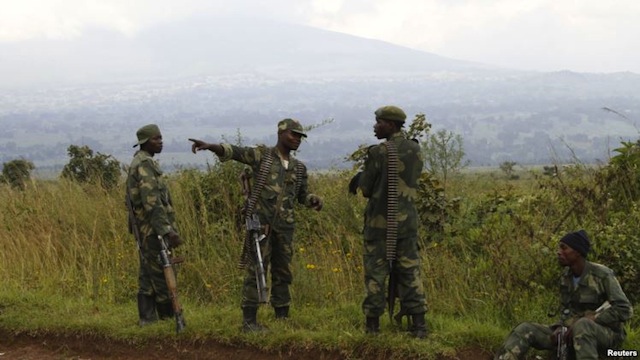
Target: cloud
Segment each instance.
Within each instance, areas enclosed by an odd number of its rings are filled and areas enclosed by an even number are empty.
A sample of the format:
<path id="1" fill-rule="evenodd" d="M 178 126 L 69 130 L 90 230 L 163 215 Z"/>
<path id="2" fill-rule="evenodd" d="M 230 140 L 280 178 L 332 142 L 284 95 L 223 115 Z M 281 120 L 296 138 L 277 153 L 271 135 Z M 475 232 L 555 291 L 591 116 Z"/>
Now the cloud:
<path id="1" fill-rule="evenodd" d="M 110 29 L 131 35 L 156 23 L 182 19 L 194 14 L 230 17 L 236 16 L 265 18 L 308 25 L 364 37 L 381 40 L 445 56 L 511 67 L 544 70 L 609 71 L 632 70 L 640 73 L 640 50 L 633 46 L 640 34 L 640 3 L 636 0 L 617 0 L 613 3 L 599 0 L 532 0 L 524 1 L 502 0 L 238 0 L 232 2 L 225 0 L 27 0 L 16 1 L 4 0 L 0 15 L 0 41 L 18 41 L 33 38 L 63 38 L 78 37 L 88 29 L 96 27 Z"/>

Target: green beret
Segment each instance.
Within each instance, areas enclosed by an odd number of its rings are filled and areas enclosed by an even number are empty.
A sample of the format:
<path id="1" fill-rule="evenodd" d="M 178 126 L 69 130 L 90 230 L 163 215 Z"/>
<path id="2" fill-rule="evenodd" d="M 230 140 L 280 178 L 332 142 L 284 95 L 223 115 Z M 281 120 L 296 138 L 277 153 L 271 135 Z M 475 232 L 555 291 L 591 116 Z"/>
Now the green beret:
<path id="1" fill-rule="evenodd" d="M 303 128 L 299 121 L 292 119 L 288 118 L 281 120 L 278 124 L 278 131 L 291 130 L 291 131 L 299 134 L 307 138 L 307 134 L 305 133 Z"/>
<path id="2" fill-rule="evenodd" d="M 153 137 L 161 134 L 158 126 L 154 124 L 148 124 L 138 129 L 136 133 L 138 141 L 133 147 L 143 144 Z"/>
<path id="3" fill-rule="evenodd" d="M 375 112 L 376 118 L 404 123 L 406 118 L 405 112 L 400 108 L 396 106 L 391 105 L 385 106 L 378 108 Z"/>

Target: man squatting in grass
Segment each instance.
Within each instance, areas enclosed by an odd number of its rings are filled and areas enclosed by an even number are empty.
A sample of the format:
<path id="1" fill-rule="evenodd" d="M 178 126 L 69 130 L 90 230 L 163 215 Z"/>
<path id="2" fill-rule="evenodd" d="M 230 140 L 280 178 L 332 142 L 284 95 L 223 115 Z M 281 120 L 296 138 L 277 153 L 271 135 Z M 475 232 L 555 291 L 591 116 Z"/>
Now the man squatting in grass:
<path id="1" fill-rule="evenodd" d="M 366 320 L 366 332 L 372 334 L 379 333 L 379 318 L 385 311 L 385 278 L 394 276 L 403 312 L 411 317 L 410 331 L 414 337 L 423 338 L 427 337 L 427 327 L 425 322 L 426 300 L 420 273 L 420 259 L 417 242 L 418 217 L 415 202 L 417 195 L 417 182 L 421 174 L 423 165 L 419 143 L 406 138 L 401 131 L 406 118 L 404 111 L 396 106 L 385 106 L 375 110 L 374 134 L 379 139 L 385 139 L 386 142 L 370 147 L 364 164 L 364 169 L 353 178 L 349 186 L 351 193 L 355 194 L 359 188 L 368 200 L 365 211 L 364 230 L 364 264 L 366 296 L 362 305 Z M 390 179 L 394 175 L 397 185 L 395 199 L 397 206 L 394 216 L 394 226 L 390 219 L 392 205 Z M 395 260 L 388 261 L 387 241 L 392 237 L 396 238 L 395 251 Z M 397 168 L 392 175 L 388 170 L 392 161 L 391 152 L 397 153 Z M 388 228 L 392 229 L 393 234 L 388 232 Z"/>
<path id="2" fill-rule="evenodd" d="M 142 327 L 159 319 L 173 318 L 174 313 L 160 258 L 161 245 L 157 235 L 164 237 L 171 248 L 179 247 L 182 241 L 176 229 L 175 214 L 169 190 L 162 176 L 162 172 L 158 164 L 153 158 L 155 154 L 161 153 L 163 146 L 161 131 L 156 124 L 150 124 L 140 128 L 136 133 L 138 141 L 134 148 L 139 144 L 140 148 L 135 154 L 129 168 L 126 184 L 127 191 L 130 196 L 141 240 L 140 249 L 139 288 L 137 296 L 139 315 L 139 322 Z"/>
<path id="3" fill-rule="evenodd" d="M 263 226 L 268 225 L 267 237 L 261 244 L 265 270 L 271 265 L 271 285 L 270 302 L 274 309 L 276 319 L 288 318 L 291 299 L 289 287 L 293 279 L 290 266 L 293 254 L 294 212 L 294 203 L 296 202 L 319 211 L 323 205 L 322 198 L 308 192 L 308 176 L 306 166 L 291 154 L 299 148 L 302 138 L 307 136 L 299 121 L 292 119 L 285 119 L 278 122 L 277 141 L 275 147 L 258 146 L 254 147 L 243 147 L 226 144 L 211 144 L 200 140 L 192 139 L 192 153 L 206 149 L 214 152 L 221 161 L 234 160 L 248 165 L 252 168 L 253 186 L 252 193 L 255 193 L 256 177 L 260 175 L 262 164 L 271 162 L 270 166 L 265 166 L 266 180 L 259 194 L 255 209 Z M 244 331 L 261 331 L 265 328 L 257 322 L 258 294 L 254 263 L 248 264 L 243 287 L 242 306 Z"/>
<path id="4" fill-rule="evenodd" d="M 568 328 L 564 341 L 572 347 L 576 360 L 598 359 L 598 353 L 606 356 L 608 351 L 619 348 L 626 336 L 624 324 L 632 315 L 633 309 L 612 270 L 603 265 L 587 261 L 586 258 L 590 249 L 590 241 L 587 234 L 583 229 L 566 235 L 560 240 L 557 254 L 560 266 L 565 267 L 560 280 L 560 302 L 561 310 L 569 309 L 568 317 L 564 323 Z M 557 333 L 561 330 L 560 323 L 549 326 L 525 322 L 514 328 L 495 356 L 496 360 L 524 359 L 529 348 L 552 350 L 557 347 Z M 606 301 L 611 306 L 603 310 L 597 311 Z"/>

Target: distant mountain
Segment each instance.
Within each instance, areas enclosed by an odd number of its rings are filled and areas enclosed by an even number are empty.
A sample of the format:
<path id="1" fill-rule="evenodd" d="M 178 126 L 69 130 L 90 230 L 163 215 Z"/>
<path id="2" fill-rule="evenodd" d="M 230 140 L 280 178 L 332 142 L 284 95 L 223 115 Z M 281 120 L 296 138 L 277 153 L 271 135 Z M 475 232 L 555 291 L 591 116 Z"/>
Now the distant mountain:
<path id="1" fill-rule="evenodd" d="M 15 43 L 0 43 L 0 77 L 4 86 L 38 84 L 116 82 L 173 79 L 195 76 L 235 74 L 240 73 L 291 76 L 382 76 L 468 70 L 489 67 L 484 65 L 452 59 L 383 42 L 305 26 L 254 19 L 237 19 L 202 17 L 192 17 L 183 21 L 161 24 L 129 37 L 119 33 L 95 29 L 74 40 L 37 40 Z"/>
<path id="2" fill-rule="evenodd" d="M 467 157 L 473 166 L 496 165 L 508 160 L 524 164 L 548 164 L 555 161 L 605 162 L 622 140 L 636 141 L 640 134 L 640 75 L 631 73 L 594 74 L 566 71 L 545 73 L 508 70 L 447 58 L 382 42 L 296 25 L 245 19 L 190 18 L 182 22 L 162 24 L 129 38 L 117 33 L 95 30 L 73 41 L 35 41 L 0 45 L 0 163 L 21 157 L 34 162 L 38 168 L 60 169 L 66 162 L 68 145 L 89 145 L 93 150 L 112 155 L 124 162 L 131 158 L 136 128 L 150 122 L 160 124 L 166 144 L 161 160 L 179 168 L 214 161 L 210 154 L 191 155 L 187 138 L 196 136 L 211 141 L 239 141 L 246 145 L 275 143 L 275 123 L 285 117 L 299 118 L 306 125 L 317 125 L 327 118 L 334 121 L 311 130 L 298 155 L 312 170 L 350 166 L 342 160 L 360 144 L 377 142 L 372 132 L 374 109 L 390 103 L 401 106 L 411 118 L 423 112 L 435 130 L 446 129 L 462 136 Z"/>

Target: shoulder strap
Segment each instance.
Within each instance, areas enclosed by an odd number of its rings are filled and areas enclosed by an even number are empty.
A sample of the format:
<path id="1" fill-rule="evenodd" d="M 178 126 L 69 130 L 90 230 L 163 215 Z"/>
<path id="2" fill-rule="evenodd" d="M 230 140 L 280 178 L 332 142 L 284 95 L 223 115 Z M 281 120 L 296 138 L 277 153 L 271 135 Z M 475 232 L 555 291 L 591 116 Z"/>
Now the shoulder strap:
<path id="1" fill-rule="evenodd" d="M 387 261 L 395 260 L 396 256 L 396 248 L 398 228 L 397 216 L 398 210 L 398 155 L 396 143 L 389 141 L 383 143 L 387 149 L 387 205 L 387 214 L 386 245 L 386 253 Z"/>

